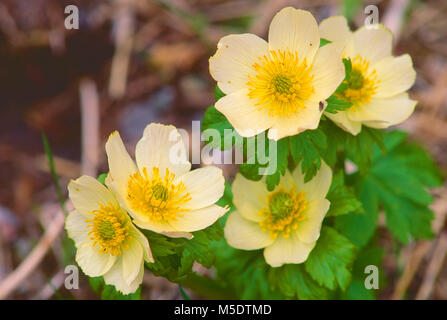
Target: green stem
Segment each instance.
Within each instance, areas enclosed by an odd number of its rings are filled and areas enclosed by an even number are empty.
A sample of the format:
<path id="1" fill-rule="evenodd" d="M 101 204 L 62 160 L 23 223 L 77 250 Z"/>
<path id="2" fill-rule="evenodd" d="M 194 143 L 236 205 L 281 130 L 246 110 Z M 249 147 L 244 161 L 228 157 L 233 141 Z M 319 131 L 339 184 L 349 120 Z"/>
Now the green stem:
<path id="1" fill-rule="evenodd" d="M 197 273 L 193 273 L 184 280 L 179 283 L 182 286 L 186 287 L 190 289 L 199 295 L 206 298 L 216 300 L 235 299 L 234 293 L 228 288 L 224 287 L 216 281 L 210 278 L 199 275 Z"/>

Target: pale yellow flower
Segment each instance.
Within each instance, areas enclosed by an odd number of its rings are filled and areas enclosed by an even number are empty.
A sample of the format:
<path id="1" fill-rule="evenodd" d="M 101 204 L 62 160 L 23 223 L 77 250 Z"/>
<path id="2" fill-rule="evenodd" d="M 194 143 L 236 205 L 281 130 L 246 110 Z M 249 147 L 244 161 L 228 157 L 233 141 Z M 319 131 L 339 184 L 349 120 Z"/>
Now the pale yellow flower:
<path id="1" fill-rule="evenodd" d="M 245 179 L 242 175 L 238 174 L 232 184 L 233 200 L 236 210 L 229 215 L 224 231 L 227 242 L 233 247 L 245 250 L 255 250 L 264 248 L 264 256 L 267 263 L 274 267 L 289 263 L 297 264 L 305 261 L 319 238 L 322 223 L 331 203 L 325 198 L 331 184 L 332 173 L 329 167 L 323 162 L 321 168 L 313 179 L 305 183 L 300 164 L 291 174 L 288 170 L 280 183 L 272 192 L 268 192 L 264 180 L 254 181 Z"/>
<path id="2" fill-rule="evenodd" d="M 342 63 L 340 47 L 332 44 L 319 48 L 320 38 L 317 22 L 309 12 L 288 7 L 281 10 L 272 20 L 269 31 L 268 42 L 253 34 L 226 35 L 219 41 L 215 55 L 210 58 L 210 73 L 226 96 L 217 101 L 215 107 L 224 114 L 239 134 L 246 137 L 255 135 L 269 129 L 268 138 L 277 140 L 283 137 L 297 134 L 305 130 L 317 128 L 322 114 L 322 102 L 332 94 L 344 78 L 344 67 Z"/>
<path id="3" fill-rule="evenodd" d="M 111 191 L 94 178 L 87 176 L 82 176 L 68 185 L 69 196 L 75 208 L 67 217 L 65 226 L 69 236 L 73 239 L 77 248 L 76 261 L 86 275 L 93 277 L 103 276 L 106 284 L 115 286 L 118 291 L 127 294 L 135 292 L 142 281 L 144 270 L 144 261 L 154 262 L 147 238 L 131 223 L 130 218 L 121 207 Z"/>
<path id="4" fill-rule="evenodd" d="M 141 228 L 175 237 L 191 237 L 190 232 L 201 230 L 211 225 L 228 210 L 215 204 L 224 193 L 224 178 L 221 169 L 211 166 L 190 171 L 191 164 L 187 159 L 185 146 L 180 135 L 175 127 L 158 124 L 150 124 L 146 128 L 142 137 L 136 146 L 135 152 L 136 164 L 129 155 L 118 132 L 112 133 L 107 141 L 106 146 L 110 172 L 106 183 L 115 193 L 121 204 L 133 218 L 133 222 Z"/>
<path id="5" fill-rule="evenodd" d="M 372 26 L 363 26 L 354 32 L 350 32 L 346 19 L 341 16 L 335 16 L 322 21 L 320 25 L 320 34 L 322 38 L 329 40 L 344 47 L 343 57 L 351 59 L 352 65 L 351 79 L 349 83 L 349 88 L 337 97 L 352 103 L 352 107 L 344 111 L 340 111 L 336 114 L 326 113 L 324 114 L 335 122 L 338 126 L 354 135 L 360 133 L 362 124 L 374 128 L 385 128 L 402 122 L 408 118 L 413 112 L 417 102 L 410 99 L 406 91 L 415 83 L 416 73 L 413 67 L 411 57 L 407 54 L 396 57 L 392 57 L 392 47 L 393 37 L 391 31 L 382 25 Z"/>

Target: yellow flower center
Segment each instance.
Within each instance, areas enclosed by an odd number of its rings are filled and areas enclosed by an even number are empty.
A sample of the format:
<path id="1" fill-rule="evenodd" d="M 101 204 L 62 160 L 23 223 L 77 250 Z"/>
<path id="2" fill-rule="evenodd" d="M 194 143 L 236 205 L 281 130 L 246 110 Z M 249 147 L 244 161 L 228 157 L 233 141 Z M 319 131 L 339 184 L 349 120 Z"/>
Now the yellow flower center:
<path id="1" fill-rule="evenodd" d="M 249 81 L 246 83 L 249 88 L 249 97 L 256 100 L 255 104 L 260 109 L 267 109 L 269 116 L 282 116 L 289 117 L 299 112 L 299 110 L 305 108 L 304 102 L 314 93 L 314 88 L 312 84 L 313 76 L 310 72 L 313 66 L 308 66 L 305 59 L 300 61 L 297 53 L 293 53 L 288 50 L 271 50 L 268 56 L 259 57 L 260 61 L 253 64 L 253 68 L 257 71 L 255 76 L 249 76 Z"/>
<path id="2" fill-rule="evenodd" d="M 126 222 L 126 218 L 120 208 L 110 204 L 104 205 L 99 202 L 100 209 L 89 212 L 94 216 L 93 219 L 87 219 L 86 222 L 90 224 L 86 226 L 92 229 L 88 233 L 93 242 L 92 246 L 95 246 L 97 242 L 100 246 L 102 253 L 109 253 L 113 255 L 121 255 L 123 249 L 129 249 L 128 242 L 131 238 L 129 234 L 129 227 Z"/>
<path id="3" fill-rule="evenodd" d="M 177 220 L 177 218 L 182 216 L 180 213 L 188 210 L 180 207 L 191 199 L 189 193 L 186 192 L 186 187 L 182 182 L 174 183 L 175 175 L 167 169 L 163 178 L 161 177 L 159 168 L 155 167 L 152 170 L 152 175 L 150 178 L 145 167 L 143 170 L 143 175 L 137 172 L 129 177 L 128 184 L 128 188 L 127 199 L 134 210 L 147 216 L 150 220 L 155 222 L 164 223 Z"/>
<path id="4" fill-rule="evenodd" d="M 262 209 L 259 213 L 264 219 L 259 222 L 259 224 L 264 232 L 269 232 L 270 237 L 274 239 L 281 233 L 284 238 L 288 238 L 291 231 L 297 229 L 299 222 L 305 218 L 304 213 L 308 206 L 308 201 L 304 197 L 305 193 L 301 191 L 297 193 L 294 186 L 292 189 L 288 191 L 283 188 L 270 194 L 268 197 L 268 204 L 266 208 Z"/>
<path id="5" fill-rule="evenodd" d="M 375 69 L 370 68 L 370 62 L 358 55 L 351 60 L 352 68 L 349 79 L 343 82 L 348 85 L 348 88 L 344 91 L 338 94 L 340 98 L 351 103 L 352 103 L 353 107 L 360 106 L 369 103 L 372 97 L 375 93 L 377 89 L 377 85 L 379 82 Z"/>

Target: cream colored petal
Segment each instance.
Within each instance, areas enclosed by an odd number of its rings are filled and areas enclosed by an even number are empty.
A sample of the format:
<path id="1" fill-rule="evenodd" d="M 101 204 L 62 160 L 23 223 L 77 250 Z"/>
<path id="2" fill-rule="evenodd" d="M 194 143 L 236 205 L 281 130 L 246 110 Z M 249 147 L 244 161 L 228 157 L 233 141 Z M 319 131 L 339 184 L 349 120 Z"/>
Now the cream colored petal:
<path id="1" fill-rule="evenodd" d="M 99 245 L 92 246 L 92 242 L 90 239 L 86 239 L 81 245 L 77 247 L 76 261 L 81 268 L 85 274 L 91 277 L 97 277 L 103 275 L 111 269 L 116 260 L 116 256 L 109 254 L 101 253 Z"/>
<path id="2" fill-rule="evenodd" d="M 382 121 L 378 122 L 368 122 L 364 123 L 364 125 L 375 128 L 387 128 L 392 125 L 395 125 L 401 123 L 407 119 L 413 112 L 417 103 L 417 101 L 410 99 L 407 93 L 402 93 L 391 98 L 385 99 L 373 99 L 368 106 L 373 112 L 380 115 Z"/>
<path id="3" fill-rule="evenodd" d="M 104 280 L 106 284 L 115 286 L 116 290 L 117 290 L 126 295 L 129 294 L 134 293 L 138 288 L 142 282 L 144 273 L 144 264 L 142 261 L 140 264 L 140 268 L 138 273 L 134 280 L 129 284 L 124 280 L 123 273 L 123 259 L 120 255 L 115 264 L 111 269 L 111 270 L 104 275 Z"/>
<path id="4" fill-rule="evenodd" d="M 413 66 L 411 57 L 407 54 L 396 57 L 388 57 L 380 61 L 373 66 L 375 68 L 379 82 L 377 90 L 373 98 L 387 98 L 403 92 L 409 89 L 414 84 L 416 77 L 416 73 Z"/>
<path id="5" fill-rule="evenodd" d="M 263 218 L 259 215 L 259 211 L 267 205 L 267 197 L 269 193 L 266 186 L 264 179 L 257 181 L 252 181 L 247 179 L 239 173 L 236 175 L 232 185 L 233 199 L 233 203 L 242 217 L 254 222 L 259 222 Z"/>
<path id="6" fill-rule="evenodd" d="M 274 118 L 269 116 L 267 110 L 259 110 L 259 107 L 255 106 L 255 100 L 248 97 L 248 89 L 244 89 L 234 92 L 218 100 L 215 105 L 216 109 L 225 115 L 228 120 L 239 134 L 244 137 L 252 137 L 262 132 L 271 127 L 274 121 Z"/>
<path id="7" fill-rule="evenodd" d="M 276 117 L 275 122 L 271 129 L 269 130 L 268 135 L 268 139 L 278 140 L 288 136 L 292 136 L 302 132 L 308 129 L 312 130 L 317 128 L 322 114 L 322 111 L 319 110 L 319 102 L 305 101 L 305 108 L 299 110 L 298 113 L 289 117 Z"/>
<path id="8" fill-rule="evenodd" d="M 320 37 L 327 40 L 345 45 L 352 36 L 352 33 L 349 28 L 347 20 L 344 16 L 333 16 L 323 20 L 322 21 L 319 26 Z"/>
<path id="9" fill-rule="evenodd" d="M 74 210 L 70 212 L 66 219 L 65 224 L 65 228 L 67 231 L 69 237 L 74 240 L 76 246 L 79 246 L 87 239 L 89 230 L 87 226 L 86 218 Z"/>
<path id="10" fill-rule="evenodd" d="M 332 180 L 332 171 L 326 163 L 323 160 L 320 168 L 312 179 L 306 183 L 304 183 L 304 177 L 301 171 L 301 163 L 299 163 L 295 169 L 292 174 L 294 180 L 296 184 L 297 191 L 301 191 L 305 192 L 305 198 L 309 201 L 320 200 L 324 199 L 329 190 Z"/>
<path id="11" fill-rule="evenodd" d="M 177 219 L 177 221 L 171 221 L 170 224 L 176 231 L 185 232 L 192 232 L 204 229 L 213 224 L 228 211 L 228 208 L 224 208 L 216 205 L 211 206 L 195 210 L 191 210 L 186 212 L 181 213 L 182 216 Z"/>
<path id="12" fill-rule="evenodd" d="M 354 47 L 355 55 L 359 54 L 359 55 L 368 60 L 373 64 L 386 57 L 390 56 L 392 53 L 392 48 L 393 36 L 390 30 L 383 25 L 379 24 L 377 28 L 368 26 L 364 26 L 355 31 L 353 37 L 354 43 Z"/>
<path id="13" fill-rule="evenodd" d="M 258 58 L 268 54 L 268 45 L 266 41 L 253 34 L 241 34 L 239 35 L 231 35 L 223 37 L 219 42 L 217 52 L 210 58 L 209 63 L 210 74 L 218 83 L 219 88 L 225 93 L 228 94 L 235 92 L 243 88 L 246 88 L 246 84 L 249 80 L 249 75 L 253 76 L 257 73 L 253 67 L 254 63 L 258 62 Z"/>
<path id="14" fill-rule="evenodd" d="M 128 243 L 129 247 L 128 249 L 124 249 L 122 254 L 123 278 L 129 286 L 137 276 L 139 272 L 141 264 L 141 261 L 143 261 L 143 249 L 139 241 L 135 241 L 135 239 L 131 239 L 133 240 Z"/>
<path id="15" fill-rule="evenodd" d="M 137 143 L 135 151 L 136 162 L 139 170 L 143 176 L 143 168 L 146 168 L 149 176 L 152 176 L 152 171 L 153 167 L 158 167 L 160 170 L 160 175 L 165 176 L 166 168 L 177 176 L 184 174 L 190 170 L 191 164 L 188 160 L 185 145 L 180 134 L 174 126 L 155 123 L 150 123 L 145 129 L 142 137 Z"/>
<path id="16" fill-rule="evenodd" d="M 131 228 L 130 233 L 131 231 L 131 236 L 139 242 L 142 247 L 143 251 L 143 257 L 145 261 L 150 262 L 150 263 L 155 261 L 154 260 L 150 246 L 148 240 L 141 231 L 140 231 L 135 227 L 132 224 Z"/>
<path id="17" fill-rule="evenodd" d="M 132 222 L 137 226 L 142 229 L 144 229 L 152 231 L 158 233 L 164 233 L 177 232 L 180 230 L 178 230 L 171 225 L 167 223 L 162 223 L 153 221 L 149 219 L 143 220 L 137 219 L 140 217 L 135 215 L 134 219 Z"/>
<path id="18" fill-rule="evenodd" d="M 173 238 L 185 238 L 189 240 L 190 240 L 194 237 L 192 233 L 186 232 L 162 232 L 163 235 Z"/>
<path id="19" fill-rule="evenodd" d="M 338 44 L 332 44 L 332 43 L 324 46 L 319 49 L 314 60 L 311 75 L 314 77 L 312 82 L 315 92 L 309 99 L 317 102 L 326 100 L 330 96 L 331 96 L 344 79 L 345 73 L 344 65 L 342 61 L 342 56 L 343 47 Z"/>
<path id="20" fill-rule="evenodd" d="M 79 178 L 75 180 L 71 180 L 68 186 L 69 197 L 73 204 L 76 210 L 85 217 L 91 218 L 90 212 L 96 210 L 100 208 L 100 203 L 104 205 L 108 203 L 113 205 L 117 205 L 117 202 L 112 193 L 102 184 L 98 181 L 92 177 L 83 175 Z"/>
<path id="21" fill-rule="evenodd" d="M 297 52 L 300 59 L 306 59 L 308 64 L 312 63 L 319 46 L 320 40 L 318 25 L 315 19 L 310 12 L 302 10 L 298 10 L 291 7 L 286 7 L 276 14 L 270 25 L 268 38 L 269 40 L 269 45 L 272 50 L 289 50 L 292 52 Z"/>
<path id="22" fill-rule="evenodd" d="M 299 240 L 304 243 L 308 244 L 312 244 L 319 239 L 322 222 L 324 218 L 330 207 L 330 202 L 326 199 L 321 200 L 315 200 L 308 203 L 308 208 L 304 214 L 305 215 L 305 219 L 299 222 L 298 228 L 294 232 Z"/>
<path id="23" fill-rule="evenodd" d="M 272 244 L 274 240 L 269 236 L 268 232 L 263 232 L 259 224 L 245 219 L 237 211 L 233 211 L 228 217 L 224 230 L 225 238 L 229 245 L 235 248 L 245 250 L 254 250 L 263 248 Z"/>
<path id="24" fill-rule="evenodd" d="M 311 244 L 307 244 L 299 241 L 299 240 L 295 234 L 291 234 L 289 238 L 285 239 L 283 236 L 279 236 L 272 245 L 268 246 L 264 249 L 264 256 L 266 261 L 270 266 L 275 267 L 279 267 L 285 264 L 291 263 L 296 264 L 303 263 L 307 259 L 309 254 L 315 245 L 315 243 Z"/>
<path id="25" fill-rule="evenodd" d="M 115 191 L 121 195 L 122 199 L 126 199 L 127 193 L 127 188 L 129 177 L 136 172 L 137 172 L 137 168 L 134 162 L 129 155 L 118 132 L 116 131 L 110 135 L 105 147 L 108 159 L 109 169 L 109 174 L 113 180 L 115 187 Z"/>
<path id="26" fill-rule="evenodd" d="M 332 120 L 337 126 L 353 135 L 357 135 L 361 130 L 362 123 L 360 122 L 356 122 L 349 119 L 348 119 L 346 111 L 340 111 L 335 114 L 324 112 L 325 116 Z"/>
<path id="27" fill-rule="evenodd" d="M 181 176 L 174 183 L 183 182 L 186 187 L 186 192 L 189 193 L 191 200 L 181 205 L 182 208 L 189 209 L 200 209 L 211 205 L 217 202 L 223 195 L 225 187 L 225 182 L 222 171 L 221 169 L 214 166 L 209 166 L 202 168 L 196 169 Z"/>
<path id="28" fill-rule="evenodd" d="M 368 105 L 363 105 L 361 106 L 351 107 L 351 108 L 345 111 L 348 119 L 355 122 L 374 121 L 379 121 L 381 120 L 381 116 L 371 109 L 366 106 Z"/>

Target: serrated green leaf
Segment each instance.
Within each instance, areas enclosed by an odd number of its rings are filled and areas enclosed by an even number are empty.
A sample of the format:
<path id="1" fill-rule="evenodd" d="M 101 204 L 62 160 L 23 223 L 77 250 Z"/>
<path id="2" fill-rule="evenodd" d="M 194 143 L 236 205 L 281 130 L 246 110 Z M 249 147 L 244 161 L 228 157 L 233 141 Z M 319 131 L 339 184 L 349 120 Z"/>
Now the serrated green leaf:
<path id="1" fill-rule="evenodd" d="M 235 143 L 241 143 L 244 139 L 236 132 L 232 126 L 228 121 L 226 117 L 213 106 L 209 106 L 206 110 L 202 120 L 202 132 L 204 132 L 204 139 L 206 139 L 205 144 L 209 145 L 211 148 L 215 148 L 223 150 L 231 148 Z M 219 139 L 215 139 L 214 135 L 206 136 L 206 129 L 211 129 L 216 130 L 219 134 Z"/>
<path id="2" fill-rule="evenodd" d="M 309 274 L 318 284 L 326 287 L 331 290 L 335 290 L 339 286 L 343 291 L 347 289 L 351 279 L 351 269 L 356 253 L 356 247 L 347 239 L 334 229 L 329 227 L 323 227 L 319 238 L 315 247 L 311 252 L 305 263 L 305 269 Z"/>
<path id="3" fill-rule="evenodd" d="M 324 111 L 330 113 L 334 114 L 338 112 L 339 111 L 343 111 L 349 109 L 352 105 L 351 103 L 337 98 L 335 95 L 330 96 L 327 100 L 326 99 L 327 105 Z"/>
<path id="4" fill-rule="evenodd" d="M 337 216 L 346 214 L 354 212 L 358 213 L 363 211 L 362 204 L 357 198 L 352 190 L 347 186 L 345 184 L 343 171 L 338 171 L 333 177 L 330 189 L 326 198 L 330 201 L 331 205 L 327 214 L 327 216 Z"/>
<path id="5" fill-rule="evenodd" d="M 301 170 L 305 177 L 305 182 L 310 181 L 321 167 L 321 158 L 328 145 L 326 136 L 322 130 L 318 129 L 314 130 L 307 130 L 295 136 L 289 137 L 290 153 L 296 165 L 301 161 Z"/>

